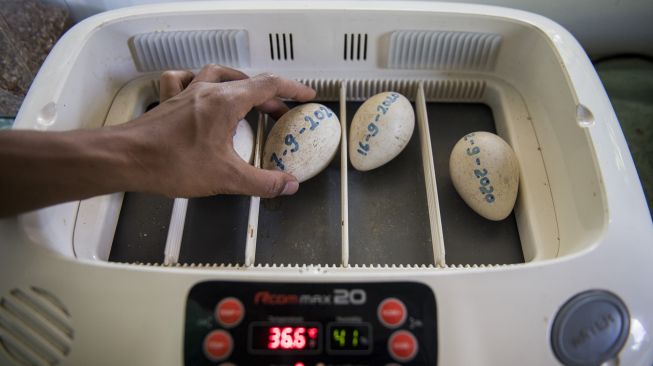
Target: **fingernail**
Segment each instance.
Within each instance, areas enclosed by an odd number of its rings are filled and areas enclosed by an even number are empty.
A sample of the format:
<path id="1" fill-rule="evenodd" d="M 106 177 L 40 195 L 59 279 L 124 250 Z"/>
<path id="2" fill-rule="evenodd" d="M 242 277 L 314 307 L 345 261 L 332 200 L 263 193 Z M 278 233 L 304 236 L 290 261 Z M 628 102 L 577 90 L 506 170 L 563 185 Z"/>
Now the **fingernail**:
<path id="1" fill-rule="evenodd" d="M 280 195 L 291 195 L 297 192 L 299 187 L 299 183 L 296 181 L 288 181 L 285 185 L 283 190 Z"/>

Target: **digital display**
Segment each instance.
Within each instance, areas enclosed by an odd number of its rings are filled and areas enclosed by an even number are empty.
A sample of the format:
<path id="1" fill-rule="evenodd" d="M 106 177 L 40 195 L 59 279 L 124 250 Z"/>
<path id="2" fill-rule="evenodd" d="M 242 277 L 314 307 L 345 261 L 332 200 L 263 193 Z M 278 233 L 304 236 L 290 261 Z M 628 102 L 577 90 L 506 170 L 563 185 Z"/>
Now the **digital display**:
<path id="1" fill-rule="evenodd" d="M 354 354 L 358 353 L 363 354 L 371 352 L 373 343 L 371 337 L 371 332 L 370 325 L 366 323 L 355 324 L 347 323 L 330 323 L 327 328 L 328 346 L 328 351 L 331 353 L 347 353 Z"/>
<path id="2" fill-rule="evenodd" d="M 259 323 L 253 324 L 250 328 L 250 349 L 255 353 L 284 353 L 303 354 L 320 352 L 321 336 L 319 323 L 283 324 Z"/>

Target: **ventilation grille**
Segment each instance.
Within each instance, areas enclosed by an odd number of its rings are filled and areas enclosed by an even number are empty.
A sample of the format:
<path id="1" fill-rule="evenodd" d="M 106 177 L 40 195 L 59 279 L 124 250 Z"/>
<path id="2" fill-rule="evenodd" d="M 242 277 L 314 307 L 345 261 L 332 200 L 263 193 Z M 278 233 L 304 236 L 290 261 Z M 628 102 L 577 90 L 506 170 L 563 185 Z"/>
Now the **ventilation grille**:
<path id="1" fill-rule="evenodd" d="M 317 93 L 315 100 L 330 101 L 337 100 L 339 99 L 340 81 L 332 79 L 298 79 L 297 81 L 314 89 Z"/>
<path id="2" fill-rule="evenodd" d="M 479 101 L 483 98 L 486 85 L 485 81 L 479 80 L 444 80 L 446 81 L 424 82 L 424 92 L 427 100 L 454 100 Z"/>
<path id="3" fill-rule="evenodd" d="M 367 56 L 368 34 L 351 34 L 344 34 L 344 48 L 343 57 L 345 61 L 356 61 L 367 60 Z"/>
<path id="4" fill-rule="evenodd" d="M 428 80 L 423 82 L 426 101 L 481 101 L 484 95 L 486 84 L 484 80 Z M 420 81 L 403 79 L 374 79 L 370 80 L 347 80 L 347 99 L 354 101 L 363 101 L 376 94 L 386 91 L 395 91 L 410 98 L 414 98 Z M 297 81 L 314 88 L 317 92 L 316 100 L 338 100 L 341 82 L 340 80 L 326 79 L 301 79 Z"/>
<path id="5" fill-rule="evenodd" d="M 431 69 L 454 70 L 468 70 L 489 71 L 493 69 L 502 39 L 501 35 L 489 33 L 438 31 L 396 31 L 391 34 L 388 67 L 399 69 Z"/>
<path id="6" fill-rule="evenodd" d="M 74 334 L 70 315 L 57 298 L 44 290 L 36 287 L 23 290 L 14 288 L 7 297 L 0 298 L 0 344 L 17 363 L 23 365 L 58 365 L 69 354 Z"/>
<path id="7" fill-rule="evenodd" d="M 292 33 L 270 33 L 269 35 L 270 55 L 272 60 L 281 61 L 294 60 L 294 56 L 293 37 Z"/>
<path id="8" fill-rule="evenodd" d="M 244 30 L 206 30 L 202 31 L 189 31 L 155 32 L 136 35 L 131 40 L 134 60 L 140 72 L 174 69 L 198 69 L 206 64 L 213 63 L 235 67 L 248 67 L 250 63 L 248 33 Z"/>

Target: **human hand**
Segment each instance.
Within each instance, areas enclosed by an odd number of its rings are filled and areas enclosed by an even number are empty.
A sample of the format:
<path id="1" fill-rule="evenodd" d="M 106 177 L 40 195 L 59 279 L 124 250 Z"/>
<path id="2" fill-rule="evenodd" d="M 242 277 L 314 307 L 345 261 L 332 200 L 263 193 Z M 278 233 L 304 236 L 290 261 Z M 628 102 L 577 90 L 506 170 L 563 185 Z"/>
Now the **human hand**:
<path id="1" fill-rule="evenodd" d="M 254 107 L 277 118 L 284 114 L 288 109 L 278 97 L 307 101 L 315 97 L 315 91 L 297 82 L 269 74 L 258 75 L 252 78 L 234 69 L 208 64 L 195 75 L 189 71 L 167 71 L 162 74 L 160 86 L 160 105 L 131 122 L 121 125 L 120 129 L 128 132 L 135 148 L 130 154 L 143 170 L 145 190 L 152 191 L 171 197 L 191 197 L 224 194 L 241 194 L 265 197 L 294 194 L 298 189 L 298 182 L 293 176 L 282 172 L 258 169 L 246 163 L 238 156 L 233 147 L 233 136 L 238 122 Z"/>

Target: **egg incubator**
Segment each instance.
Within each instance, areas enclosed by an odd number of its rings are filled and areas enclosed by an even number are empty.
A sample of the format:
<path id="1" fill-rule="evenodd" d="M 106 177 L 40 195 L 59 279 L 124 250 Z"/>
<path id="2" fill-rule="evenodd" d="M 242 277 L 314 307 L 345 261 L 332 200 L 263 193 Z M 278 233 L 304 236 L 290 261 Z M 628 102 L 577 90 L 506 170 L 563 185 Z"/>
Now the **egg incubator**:
<path id="1" fill-rule="evenodd" d="M 634 166 L 613 109 L 587 56 L 571 35 L 555 23 L 534 14 L 496 7 L 428 2 L 247 2 L 180 3 L 134 7 L 100 14 L 78 24 L 60 39 L 37 75 L 16 120 L 15 128 L 56 131 L 121 124 L 157 106 L 159 74 L 166 69 L 198 69 L 210 62 L 237 68 L 251 75 L 267 71 L 300 81 L 318 90 L 316 99 L 338 114 L 342 129 L 340 150 L 326 170 L 301 185 L 297 195 L 273 199 L 239 196 L 175 199 L 135 192 L 118 193 L 50 207 L 0 221 L 0 365 L 407 365 L 595 365 L 600 363 L 649 366 L 653 361 L 652 223 Z M 520 173 L 518 198 L 513 213 L 503 221 L 487 221 L 467 207 L 450 183 L 448 161 L 454 143 L 474 130 L 495 132 L 510 144 L 518 157 Z M 353 115 L 366 98 L 386 90 L 401 93 L 413 103 L 417 127 L 406 149 L 395 159 L 374 171 L 360 172 L 349 165 L 347 131 Z M 274 120 L 253 110 L 246 118 L 255 133 L 254 164 L 260 166 L 264 139 Z"/>

